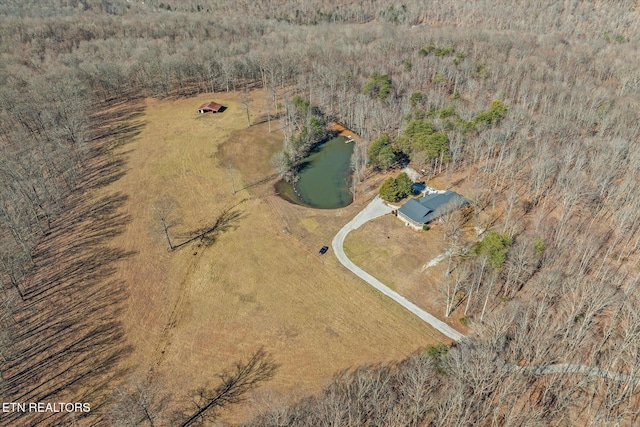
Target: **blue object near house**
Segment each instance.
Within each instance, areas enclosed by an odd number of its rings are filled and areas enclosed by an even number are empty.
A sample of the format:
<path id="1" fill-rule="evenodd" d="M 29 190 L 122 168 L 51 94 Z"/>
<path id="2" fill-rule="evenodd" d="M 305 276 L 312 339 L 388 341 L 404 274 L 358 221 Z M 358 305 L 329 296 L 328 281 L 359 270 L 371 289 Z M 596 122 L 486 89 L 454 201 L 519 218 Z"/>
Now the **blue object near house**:
<path id="1" fill-rule="evenodd" d="M 398 211 L 398 216 L 402 219 L 413 225 L 414 227 L 419 228 L 443 215 L 459 208 L 468 203 L 467 199 L 452 191 L 430 194 L 419 199 L 411 199 L 404 204 Z"/>
<path id="2" fill-rule="evenodd" d="M 422 193 L 426 190 L 426 186 L 424 183 L 418 182 L 414 182 L 412 186 L 412 191 L 413 189 L 414 193 Z"/>

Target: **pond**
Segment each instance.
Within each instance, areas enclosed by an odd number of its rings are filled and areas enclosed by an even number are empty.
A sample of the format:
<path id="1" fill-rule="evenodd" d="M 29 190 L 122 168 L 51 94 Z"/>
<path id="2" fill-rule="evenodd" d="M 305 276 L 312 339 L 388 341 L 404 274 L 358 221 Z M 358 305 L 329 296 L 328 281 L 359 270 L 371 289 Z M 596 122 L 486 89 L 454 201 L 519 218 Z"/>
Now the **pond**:
<path id="1" fill-rule="evenodd" d="M 280 196 L 291 202 L 315 208 L 332 209 L 348 206 L 352 201 L 352 195 L 349 189 L 349 178 L 351 174 L 350 160 L 354 147 L 354 142 L 349 142 L 345 137 L 336 137 L 320 145 L 304 160 L 300 170 L 298 182 L 294 185 L 281 181 L 276 184 L 276 190 Z"/>

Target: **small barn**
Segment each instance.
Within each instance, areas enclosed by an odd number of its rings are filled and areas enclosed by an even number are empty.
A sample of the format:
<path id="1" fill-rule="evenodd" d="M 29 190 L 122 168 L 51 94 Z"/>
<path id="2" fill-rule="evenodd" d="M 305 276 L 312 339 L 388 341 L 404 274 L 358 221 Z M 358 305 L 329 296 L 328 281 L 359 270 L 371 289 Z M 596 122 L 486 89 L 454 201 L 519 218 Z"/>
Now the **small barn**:
<path id="1" fill-rule="evenodd" d="M 200 106 L 198 110 L 199 113 L 208 113 L 206 112 L 216 113 L 224 111 L 225 107 L 222 106 L 222 105 L 215 102 L 211 101 Z"/>

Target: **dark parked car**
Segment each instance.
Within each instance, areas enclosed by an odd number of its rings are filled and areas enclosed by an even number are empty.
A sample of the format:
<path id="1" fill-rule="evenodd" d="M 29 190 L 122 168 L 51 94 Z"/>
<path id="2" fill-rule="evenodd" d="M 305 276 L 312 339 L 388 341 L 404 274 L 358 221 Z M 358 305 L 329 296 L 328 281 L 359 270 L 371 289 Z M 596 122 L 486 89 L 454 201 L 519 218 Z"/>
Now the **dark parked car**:
<path id="1" fill-rule="evenodd" d="M 328 246 L 324 246 L 320 249 L 319 254 L 321 255 L 325 254 L 328 250 L 329 248 Z"/>

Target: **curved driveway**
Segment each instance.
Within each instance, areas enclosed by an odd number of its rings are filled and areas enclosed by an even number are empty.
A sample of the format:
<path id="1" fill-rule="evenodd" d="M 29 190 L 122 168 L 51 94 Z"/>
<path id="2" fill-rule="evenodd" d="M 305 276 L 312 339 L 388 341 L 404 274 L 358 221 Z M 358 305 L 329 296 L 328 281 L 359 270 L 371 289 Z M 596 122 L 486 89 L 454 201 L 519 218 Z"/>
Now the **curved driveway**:
<path id="1" fill-rule="evenodd" d="M 338 259 L 344 266 L 376 289 L 396 302 L 443 334 L 453 340 L 459 341 L 465 337 L 462 334 L 405 298 L 353 263 L 346 255 L 343 248 L 344 240 L 348 234 L 370 220 L 383 216 L 392 212 L 392 208 L 388 207 L 377 195 L 376 198 L 359 213 L 337 233 L 332 242 L 332 247 Z"/>
<path id="2" fill-rule="evenodd" d="M 339 261 L 348 269 L 372 286 L 390 298 L 446 336 L 453 340 L 458 341 L 462 340 L 465 336 L 389 288 L 377 279 L 353 263 L 346 255 L 343 248 L 344 240 L 349 233 L 358 228 L 368 221 L 383 216 L 392 212 L 392 208 L 388 207 L 377 195 L 376 198 L 338 232 L 332 241 L 332 247 Z M 502 361 L 512 369 L 535 375 L 560 374 L 579 374 L 604 378 L 619 381 L 630 381 L 636 384 L 640 384 L 640 378 L 604 370 L 600 368 L 583 365 L 565 364 L 561 363 L 535 367 L 521 367 Z"/>

